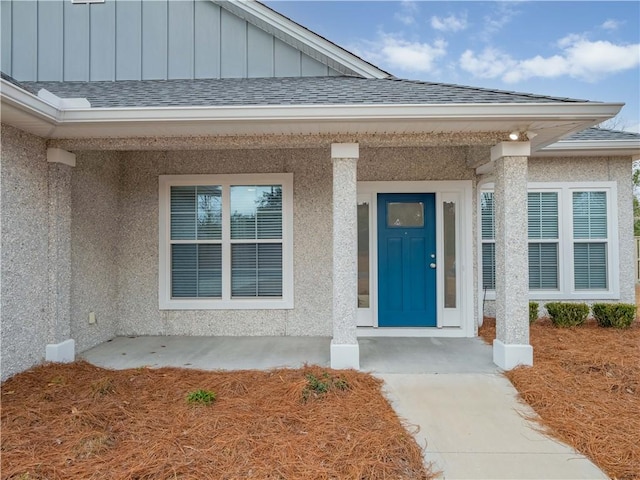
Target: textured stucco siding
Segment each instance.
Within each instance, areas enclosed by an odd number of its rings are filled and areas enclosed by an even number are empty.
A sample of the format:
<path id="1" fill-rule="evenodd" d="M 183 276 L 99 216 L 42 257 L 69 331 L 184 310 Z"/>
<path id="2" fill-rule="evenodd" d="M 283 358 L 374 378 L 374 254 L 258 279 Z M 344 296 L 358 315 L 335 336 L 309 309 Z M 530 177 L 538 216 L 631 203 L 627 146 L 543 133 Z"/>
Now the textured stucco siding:
<path id="1" fill-rule="evenodd" d="M 71 316 L 70 321 L 72 337 L 76 342 L 76 351 L 81 352 L 115 336 L 118 322 L 117 293 L 117 252 L 119 225 L 120 170 L 119 153 L 115 152 L 103 152 L 105 153 L 77 154 L 77 166 L 73 168 L 71 190 L 72 202 L 71 243 L 72 273 L 71 296 Z M 89 324 L 89 312 L 95 312 L 96 323 Z"/>
<path id="2" fill-rule="evenodd" d="M 317 149 L 263 150 L 234 150 L 193 152 L 140 152 L 123 154 L 120 218 L 120 236 L 118 244 L 119 281 L 118 286 L 119 322 L 117 333 L 123 335 L 330 335 L 332 326 L 331 240 L 332 236 L 331 207 L 331 168 L 330 151 Z M 294 310 L 221 310 L 161 311 L 158 307 L 158 176 L 165 174 L 227 174 L 250 173 L 284 173 L 293 172 L 294 179 Z"/>
<path id="3" fill-rule="evenodd" d="M 2 148 L 1 159 L 1 198 L 0 202 L 1 224 L 1 259 L 2 271 L 1 294 L 1 380 L 43 361 L 50 330 L 48 275 L 48 169 L 45 141 L 2 124 L 1 137 Z"/>
<path id="4" fill-rule="evenodd" d="M 329 149 L 305 149 L 231 150 L 176 152 L 122 152 L 119 227 L 120 231 L 117 248 L 118 280 L 118 320 L 117 335 L 332 335 L 332 166 Z M 161 311 L 158 307 L 158 175 L 200 174 L 278 173 L 292 172 L 294 176 L 294 310 L 217 310 Z M 358 180 L 458 180 L 475 178 L 473 170 L 466 167 L 464 149 L 430 147 L 426 148 L 362 148 L 358 165 Z"/>

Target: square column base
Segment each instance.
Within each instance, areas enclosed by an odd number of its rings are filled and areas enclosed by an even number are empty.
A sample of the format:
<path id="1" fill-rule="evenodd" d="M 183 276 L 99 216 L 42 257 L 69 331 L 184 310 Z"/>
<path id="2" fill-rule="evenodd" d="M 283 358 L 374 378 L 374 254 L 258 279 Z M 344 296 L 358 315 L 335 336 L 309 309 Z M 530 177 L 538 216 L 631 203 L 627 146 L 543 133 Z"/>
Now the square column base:
<path id="1" fill-rule="evenodd" d="M 50 344 L 46 345 L 46 352 L 45 359 L 50 362 L 67 363 L 73 362 L 75 359 L 75 342 L 72 338 L 56 344 Z"/>
<path id="2" fill-rule="evenodd" d="M 533 364 L 533 349 L 531 345 L 521 344 L 506 344 L 501 341 L 496 339 L 493 343 L 493 361 L 496 365 L 504 370 L 510 370 L 519 365 L 532 366 Z"/>
<path id="3" fill-rule="evenodd" d="M 332 342 L 330 351 L 331 365 L 331 369 L 354 369 L 358 370 L 360 368 L 359 361 L 359 344 L 333 344 Z"/>

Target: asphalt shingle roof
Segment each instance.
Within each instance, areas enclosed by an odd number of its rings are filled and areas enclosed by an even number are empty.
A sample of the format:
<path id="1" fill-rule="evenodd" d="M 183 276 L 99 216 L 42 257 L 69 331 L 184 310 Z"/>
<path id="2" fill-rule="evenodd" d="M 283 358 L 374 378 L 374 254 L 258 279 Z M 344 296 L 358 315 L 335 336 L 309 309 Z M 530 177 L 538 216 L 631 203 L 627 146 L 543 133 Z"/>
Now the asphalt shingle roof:
<path id="1" fill-rule="evenodd" d="M 87 98 L 93 107 L 158 107 L 288 105 L 423 104 L 519 103 L 546 103 L 587 102 L 581 100 L 446 84 L 388 78 L 376 79 L 344 76 L 327 77 L 168 80 L 67 82 L 21 82 L 24 88 L 36 95 L 42 87 L 62 98 Z"/>
<path id="2" fill-rule="evenodd" d="M 572 134 L 561 141 L 604 141 L 627 140 L 640 140 L 640 134 L 631 132 L 612 130 L 594 127 Z"/>

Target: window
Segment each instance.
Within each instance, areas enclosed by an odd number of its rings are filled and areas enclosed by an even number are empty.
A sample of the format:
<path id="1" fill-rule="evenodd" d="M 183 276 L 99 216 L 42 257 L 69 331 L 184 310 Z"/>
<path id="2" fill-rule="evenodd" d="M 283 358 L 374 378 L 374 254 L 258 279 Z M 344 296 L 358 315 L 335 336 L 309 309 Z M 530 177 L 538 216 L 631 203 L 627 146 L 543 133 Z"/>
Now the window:
<path id="1" fill-rule="evenodd" d="M 482 192 L 480 197 L 481 211 L 482 262 L 482 278 L 484 290 L 495 290 L 495 238 L 494 215 L 494 209 L 493 192 Z"/>
<path id="2" fill-rule="evenodd" d="M 292 308 L 292 174 L 271 174 L 262 176 L 240 175 L 221 176 L 205 175 L 160 177 L 160 309 L 187 309 Z"/>
<path id="3" fill-rule="evenodd" d="M 531 184 L 528 193 L 528 229 L 529 289 L 534 298 L 566 298 L 584 293 L 586 299 L 596 296 L 606 298 L 615 295 L 611 280 L 612 235 L 616 234 L 612 224 L 614 219 L 609 206 L 615 187 L 611 181 L 598 184 L 577 185 L 571 184 Z M 482 283 L 484 290 L 495 290 L 495 258 L 494 203 L 493 192 L 485 191 L 480 196 Z"/>
<path id="4" fill-rule="evenodd" d="M 529 290 L 558 290 L 558 259 L 559 243 L 558 214 L 558 192 L 528 192 L 528 228 Z"/>
<path id="5" fill-rule="evenodd" d="M 583 192 L 573 192 L 573 238 L 575 286 L 576 290 L 595 289 L 607 289 L 608 284 L 607 277 L 607 200 L 605 192 L 597 191 L 587 191 Z"/>

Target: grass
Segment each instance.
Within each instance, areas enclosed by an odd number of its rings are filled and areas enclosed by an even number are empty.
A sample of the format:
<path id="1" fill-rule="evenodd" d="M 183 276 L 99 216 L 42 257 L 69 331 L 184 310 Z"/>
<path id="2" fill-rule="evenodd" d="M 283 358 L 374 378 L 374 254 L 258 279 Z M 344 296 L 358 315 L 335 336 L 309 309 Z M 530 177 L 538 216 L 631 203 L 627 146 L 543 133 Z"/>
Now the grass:
<path id="1" fill-rule="evenodd" d="M 142 368 L 118 371 L 105 370 L 83 362 L 70 364 L 48 364 L 19 374 L 2 383 L 1 442 L 1 479 L 61 479 L 84 478 L 131 479 L 246 479 L 431 479 L 435 476 L 423 466 L 422 450 L 405 428 L 381 392 L 381 381 L 368 374 L 311 367 L 268 371 L 209 372 L 171 368 L 155 369 Z"/>

